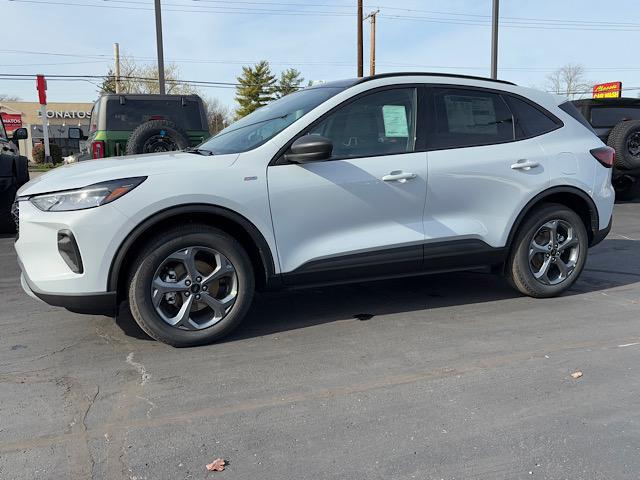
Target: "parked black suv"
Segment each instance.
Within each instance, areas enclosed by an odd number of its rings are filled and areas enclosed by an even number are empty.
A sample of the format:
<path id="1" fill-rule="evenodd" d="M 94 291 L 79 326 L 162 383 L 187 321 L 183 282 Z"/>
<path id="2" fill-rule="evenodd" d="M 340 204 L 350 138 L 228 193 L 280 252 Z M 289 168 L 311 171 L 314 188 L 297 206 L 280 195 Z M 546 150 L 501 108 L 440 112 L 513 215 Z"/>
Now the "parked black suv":
<path id="1" fill-rule="evenodd" d="M 11 233 L 15 231 L 15 224 L 11 214 L 11 210 L 18 188 L 29 180 L 28 165 L 28 161 L 26 157 L 20 156 L 18 148 L 18 140 L 28 138 L 28 131 L 24 128 L 20 128 L 16 129 L 11 137 L 8 136 L 4 125 L 0 116 L 0 233 Z"/>
<path id="2" fill-rule="evenodd" d="M 595 132 L 603 141 L 616 150 L 616 158 L 613 170 L 613 183 L 616 190 L 616 197 L 622 200 L 630 200 L 640 195 L 640 99 L 628 98 L 619 98 L 617 99 L 587 99 L 577 100 L 573 102 Z"/>

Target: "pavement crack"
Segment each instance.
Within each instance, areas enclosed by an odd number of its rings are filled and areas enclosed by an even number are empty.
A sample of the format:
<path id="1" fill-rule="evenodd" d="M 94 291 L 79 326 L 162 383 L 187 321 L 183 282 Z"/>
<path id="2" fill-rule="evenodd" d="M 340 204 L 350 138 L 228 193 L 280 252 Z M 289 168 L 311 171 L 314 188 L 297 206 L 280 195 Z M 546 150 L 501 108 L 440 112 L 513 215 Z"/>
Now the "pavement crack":
<path id="1" fill-rule="evenodd" d="M 150 380 L 151 376 L 146 370 L 145 366 L 142 363 L 134 361 L 134 352 L 130 352 L 126 358 L 126 362 L 137 370 L 140 375 L 141 380 L 140 381 L 140 385 L 143 386 Z"/>

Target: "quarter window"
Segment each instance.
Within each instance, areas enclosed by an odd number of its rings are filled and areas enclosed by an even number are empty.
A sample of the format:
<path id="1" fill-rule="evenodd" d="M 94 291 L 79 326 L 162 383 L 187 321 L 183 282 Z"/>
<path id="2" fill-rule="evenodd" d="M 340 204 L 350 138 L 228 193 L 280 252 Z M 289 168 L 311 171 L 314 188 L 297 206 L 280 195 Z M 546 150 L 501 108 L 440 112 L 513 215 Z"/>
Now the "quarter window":
<path id="1" fill-rule="evenodd" d="M 454 148 L 502 143 L 514 140 L 514 131 L 512 114 L 503 100 L 498 94 L 477 90 L 470 90 L 454 88 L 435 88 L 433 96 L 434 119 L 429 142 L 431 148 Z"/>
<path id="2" fill-rule="evenodd" d="M 415 147 L 415 132 L 417 93 L 415 88 L 399 88 L 380 91 L 361 97 L 330 114 L 310 130 L 308 134 L 318 134 L 330 139 L 333 144 L 332 159 L 386 155 L 413 152 Z"/>
<path id="3" fill-rule="evenodd" d="M 556 129 L 560 126 L 556 121 L 531 104 L 519 98 L 512 96 L 506 96 L 508 102 L 512 110 L 515 120 L 516 139 L 528 138 L 544 134 Z"/>

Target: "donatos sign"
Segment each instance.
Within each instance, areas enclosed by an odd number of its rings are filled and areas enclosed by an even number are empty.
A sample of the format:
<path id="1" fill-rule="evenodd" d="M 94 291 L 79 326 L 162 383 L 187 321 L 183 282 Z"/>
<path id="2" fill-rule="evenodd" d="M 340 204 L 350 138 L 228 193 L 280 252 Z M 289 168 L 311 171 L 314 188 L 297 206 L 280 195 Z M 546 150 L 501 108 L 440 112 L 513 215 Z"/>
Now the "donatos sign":
<path id="1" fill-rule="evenodd" d="M 87 119 L 91 117 L 91 112 L 79 111 L 61 111 L 47 110 L 47 118 L 51 119 L 55 118 L 66 119 Z M 39 110 L 38 117 L 43 116 Z"/>
<path id="2" fill-rule="evenodd" d="M 593 87 L 593 98 L 599 99 L 608 98 L 617 98 L 621 97 L 622 82 L 609 82 L 607 83 L 598 84 Z"/>

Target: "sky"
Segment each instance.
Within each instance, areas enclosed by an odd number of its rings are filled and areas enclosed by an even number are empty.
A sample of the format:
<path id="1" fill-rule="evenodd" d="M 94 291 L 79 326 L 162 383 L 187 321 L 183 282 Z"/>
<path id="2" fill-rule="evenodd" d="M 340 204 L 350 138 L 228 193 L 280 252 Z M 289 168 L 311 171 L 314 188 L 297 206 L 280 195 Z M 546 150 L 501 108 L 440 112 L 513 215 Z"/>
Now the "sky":
<path id="1" fill-rule="evenodd" d="M 275 74 L 291 66 L 299 70 L 307 80 L 330 80 L 356 77 L 356 0 L 162 0 L 165 63 L 177 63 L 182 79 L 234 83 L 243 66 L 265 59 L 270 62 Z M 632 50 L 640 43 L 640 1 L 564 0 L 500 0 L 499 77 L 523 85 L 546 89 L 546 75 L 568 63 L 584 65 L 589 82 L 623 81 L 623 95 L 636 97 L 640 89 L 640 67 Z M 0 47 L 0 74 L 104 75 L 113 63 L 113 42 L 119 42 L 121 52 L 135 58 L 137 62 L 153 63 L 156 55 L 155 21 L 152 0 L 0 0 L 2 43 Z M 410 71 L 435 71 L 488 76 L 490 67 L 490 20 L 492 0 L 364 0 L 365 14 L 379 8 L 377 20 L 377 72 Z M 97 86 L 87 81 L 48 81 L 48 101 L 53 102 L 93 102 L 97 97 Z M 36 101 L 35 80 L 10 80 L 0 75 L 0 94 L 15 95 L 26 101 Z M 234 107 L 234 87 L 201 88 L 203 96 L 219 99 L 223 104 Z M 368 70 L 369 44 L 369 22 L 364 23 L 365 74 Z"/>

